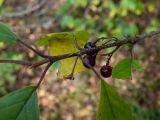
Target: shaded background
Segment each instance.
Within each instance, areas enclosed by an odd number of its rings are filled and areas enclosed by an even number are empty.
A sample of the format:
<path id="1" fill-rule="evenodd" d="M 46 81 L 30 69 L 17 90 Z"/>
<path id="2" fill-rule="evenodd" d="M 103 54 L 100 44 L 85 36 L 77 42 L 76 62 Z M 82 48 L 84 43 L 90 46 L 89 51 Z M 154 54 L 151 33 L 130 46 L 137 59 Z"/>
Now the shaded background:
<path id="1" fill-rule="evenodd" d="M 100 37 L 103 36 L 114 36 L 120 38 L 124 38 L 127 34 L 132 36 L 139 34 L 150 32 L 150 31 L 159 29 L 160 21 L 160 0 L 79 0 L 5 0 L 0 9 L 0 20 L 9 24 L 15 32 L 29 44 L 34 44 L 43 34 L 55 32 L 69 31 L 84 30 L 88 31 Z M 39 96 L 39 102 L 41 114 L 41 120 L 95 120 L 98 102 L 99 88 L 99 81 L 95 75 L 91 71 L 87 70 L 83 73 L 77 76 L 75 81 L 71 81 L 67 80 L 59 81 L 56 78 L 55 72 L 51 68 L 38 92 Z M 154 37 L 154 38 L 143 41 L 134 47 L 134 57 L 145 67 L 143 72 L 133 71 L 133 79 L 130 81 L 119 80 L 110 78 L 106 80 L 118 90 L 119 94 L 123 96 L 131 106 L 134 113 L 140 120 L 160 120 L 160 41 L 158 37 Z M 16 65 L 6 64 L 0 64 L 0 95 L 2 96 L 12 91 L 27 85 L 35 84 L 38 80 L 43 68 L 38 68 L 33 70 Z M 29 51 L 19 44 L 14 45 L 10 45 L 0 42 L 0 59 L 14 59 L 35 61 L 40 59 L 33 52 Z M 112 57 L 111 65 L 114 66 L 119 61 L 124 58 L 129 57 L 128 47 L 124 47 Z M 105 63 L 104 58 L 98 58 L 96 66 L 97 70 Z M 35 47 L 47 54 L 47 47 Z"/>

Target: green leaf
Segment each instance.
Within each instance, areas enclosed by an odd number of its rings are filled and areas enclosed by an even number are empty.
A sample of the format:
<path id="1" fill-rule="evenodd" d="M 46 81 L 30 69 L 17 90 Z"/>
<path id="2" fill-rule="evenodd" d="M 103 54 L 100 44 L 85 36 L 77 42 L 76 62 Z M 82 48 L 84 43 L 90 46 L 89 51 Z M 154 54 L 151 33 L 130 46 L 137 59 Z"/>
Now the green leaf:
<path id="1" fill-rule="evenodd" d="M 78 51 L 75 46 L 74 42 L 74 38 L 73 37 L 72 32 L 63 32 L 59 33 L 54 33 L 48 34 L 42 37 L 42 39 L 37 43 L 40 45 L 45 45 L 49 44 L 49 49 L 50 55 L 60 55 L 64 54 L 71 53 Z M 65 76 L 70 74 L 74 65 L 75 59 L 77 58 L 73 57 L 71 58 L 65 59 L 60 61 L 61 65 L 60 66 L 59 72 L 58 74 L 59 78 L 63 78 Z M 75 31 L 77 32 L 73 32 L 76 38 L 78 45 L 82 48 L 83 48 L 85 44 L 89 39 L 91 34 L 85 31 Z M 75 73 L 77 73 L 81 72 L 85 70 L 85 68 L 81 62 L 82 61 L 78 60 L 77 65 L 75 69 Z"/>
<path id="2" fill-rule="evenodd" d="M 138 61 L 131 59 L 124 59 L 120 61 L 119 61 L 115 67 L 113 68 L 112 75 L 113 78 L 124 79 L 131 79 L 131 78 L 132 72 L 131 74 L 132 70 L 132 69 L 136 69 L 142 72 L 144 70 L 143 66 L 138 63 Z"/>
<path id="3" fill-rule="evenodd" d="M 136 3 L 132 0 L 123 0 L 120 2 L 120 6 L 124 9 L 134 11 L 136 7 Z"/>
<path id="4" fill-rule="evenodd" d="M 16 37 L 15 33 L 13 33 L 9 27 L 5 24 L 1 22 L 0 23 L 0 42 L 14 43 L 17 39 L 17 35 Z"/>
<path id="5" fill-rule="evenodd" d="M 37 94 L 36 91 L 35 87 L 30 86 L 22 89 L 20 89 L 9 94 L 1 98 L 0 99 L 0 120 L 39 120 L 38 102 Z"/>
<path id="6" fill-rule="evenodd" d="M 71 29 L 74 28 L 75 25 L 74 24 L 75 22 L 73 16 L 65 15 L 67 16 L 64 16 L 61 23 L 61 27 L 64 29 L 68 27 L 69 28 Z"/>
<path id="7" fill-rule="evenodd" d="M 70 9 L 71 7 L 72 9 L 72 5 L 76 2 L 73 0 L 66 0 L 63 6 L 57 11 L 55 15 L 58 16 L 65 16 L 68 12 Z"/>
<path id="8" fill-rule="evenodd" d="M 52 65 L 50 68 L 51 71 L 54 71 L 60 68 L 61 67 L 61 63 L 58 61 L 53 64 Z"/>
<path id="9" fill-rule="evenodd" d="M 132 69 L 135 69 L 141 72 L 145 71 L 144 70 L 144 66 L 139 63 L 138 61 L 134 60 L 132 62 Z"/>
<path id="10" fill-rule="evenodd" d="M 128 26 L 129 28 L 128 27 L 129 31 L 129 34 L 127 35 L 134 36 L 137 34 L 138 30 L 137 26 L 133 23 L 132 23 Z"/>
<path id="11" fill-rule="evenodd" d="M 129 10 L 138 15 L 140 15 L 144 9 L 144 5 L 143 2 L 142 2 L 138 0 L 123 0 L 120 2 L 120 6 L 122 9 Z"/>
<path id="12" fill-rule="evenodd" d="M 124 79 L 130 79 L 131 77 L 131 68 L 132 60 L 130 59 L 125 59 L 121 60 L 121 61 L 117 63 L 117 65 L 113 68 L 112 75 L 113 78 Z"/>
<path id="13" fill-rule="evenodd" d="M 97 115 L 97 120 L 135 120 L 135 118 L 132 114 L 130 107 L 125 102 L 122 97 L 120 97 L 114 89 L 103 80 L 101 80 L 101 89 L 100 98 L 99 107 Z"/>
<path id="14" fill-rule="evenodd" d="M 90 3 L 86 0 L 76 0 L 76 2 L 74 2 L 74 6 L 77 7 L 84 7 L 85 8 L 87 4 L 88 3 Z"/>

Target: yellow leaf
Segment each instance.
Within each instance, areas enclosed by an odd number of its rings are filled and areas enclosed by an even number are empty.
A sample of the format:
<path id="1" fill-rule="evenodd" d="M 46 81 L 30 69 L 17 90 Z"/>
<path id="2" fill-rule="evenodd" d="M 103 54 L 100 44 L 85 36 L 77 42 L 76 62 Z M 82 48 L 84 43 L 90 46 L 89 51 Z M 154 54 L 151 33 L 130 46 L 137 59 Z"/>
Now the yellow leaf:
<path id="1" fill-rule="evenodd" d="M 121 15 L 123 16 L 127 16 L 128 14 L 128 10 L 124 9 L 122 9 Z"/>
<path id="2" fill-rule="evenodd" d="M 70 53 L 76 52 L 78 51 L 75 46 L 74 42 L 74 38 L 73 37 L 72 32 L 64 32 L 60 33 L 52 33 L 52 36 L 50 33 L 50 39 L 48 40 L 49 44 L 49 49 L 50 55 L 60 55 Z M 71 57 L 73 58 L 68 58 L 60 61 L 61 65 L 60 69 L 59 70 L 58 76 L 59 78 L 63 78 L 65 76 L 70 74 L 74 65 L 76 57 Z M 88 40 L 90 36 L 91 35 L 87 32 L 83 31 L 76 31 L 78 32 L 74 32 L 74 34 L 76 38 L 78 45 L 82 48 Z M 80 60 L 78 60 L 75 70 L 75 73 L 78 73 L 84 70 L 85 69 L 82 64 Z"/>
<path id="3" fill-rule="evenodd" d="M 110 19 L 114 17 L 117 13 L 117 10 L 115 8 L 113 11 L 112 9 L 109 13 L 109 17 Z"/>
<path id="4" fill-rule="evenodd" d="M 151 3 L 149 4 L 148 4 L 147 8 L 149 12 L 153 13 L 154 11 L 155 6 L 153 5 L 155 4 Z"/>
<path id="5" fill-rule="evenodd" d="M 116 28 L 112 30 L 111 33 L 113 34 L 117 34 L 121 33 L 121 29 L 120 28 Z"/>
<path id="6" fill-rule="evenodd" d="M 97 7 L 94 5 L 92 5 L 91 8 L 92 11 L 96 12 L 97 11 Z"/>

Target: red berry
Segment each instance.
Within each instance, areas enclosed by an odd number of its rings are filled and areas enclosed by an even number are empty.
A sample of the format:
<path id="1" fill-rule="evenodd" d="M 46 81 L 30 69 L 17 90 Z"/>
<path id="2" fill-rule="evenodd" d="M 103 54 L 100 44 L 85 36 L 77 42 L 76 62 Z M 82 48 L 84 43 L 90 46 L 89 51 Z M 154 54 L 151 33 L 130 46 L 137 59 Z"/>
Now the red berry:
<path id="1" fill-rule="evenodd" d="M 93 67 L 95 66 L 95 58 L 97 57 L 93 56 L 87 56 L 89 55 L 85 56 L 84 56 L 83 60 L 84 60 L 83 64 L 86 68 L 90 68 L 88 65 L 88 64 Z"/>
<path id="2" fill-rule="evenodd" d="M 111 66 L 107 66 L 105 65 L 101 67 L 100 72 L 102 76 L 106 78 L 111 76 L 112 72 L 112 67 Z"/>

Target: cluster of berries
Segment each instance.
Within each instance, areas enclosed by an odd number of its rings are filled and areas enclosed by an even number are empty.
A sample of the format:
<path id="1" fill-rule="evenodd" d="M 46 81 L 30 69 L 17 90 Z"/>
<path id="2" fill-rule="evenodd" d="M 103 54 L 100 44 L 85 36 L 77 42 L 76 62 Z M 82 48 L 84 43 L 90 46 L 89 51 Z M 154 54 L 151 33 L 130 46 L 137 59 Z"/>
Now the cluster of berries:
<path id="1" fill-rule="evenodd" d="M 83 59 L 84 62 L 83 63 L 86 68 L 94 67 L 96 63 L 96 59 L 97 53 L 93 52 L 88 53 L 85 57 L 84 55 Z M 103 66 L 102 66 L 100 70 L 101 75 L 106 78 L 111 76 L 112 74 L 112 67 L 107 64 Z M 90 42 L 87 42 L 84 47 L 84 48 L 88 49 L 96 47 L 96 45 Z"/>

